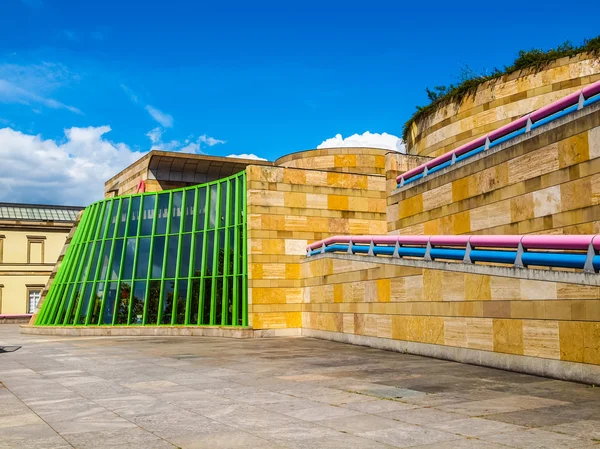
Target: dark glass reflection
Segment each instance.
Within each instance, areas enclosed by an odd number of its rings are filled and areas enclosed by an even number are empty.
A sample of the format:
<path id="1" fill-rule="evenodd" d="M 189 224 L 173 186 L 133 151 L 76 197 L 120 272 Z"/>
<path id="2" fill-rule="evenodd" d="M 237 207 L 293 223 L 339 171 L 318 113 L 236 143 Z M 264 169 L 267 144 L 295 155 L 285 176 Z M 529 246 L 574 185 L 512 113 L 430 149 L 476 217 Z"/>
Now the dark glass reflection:
<path id="1" fill-rule="evenodd" d="M 152 268 L 151 277 L 155 279 L 161 278 L 162 272 L 162 268 L 164 255 L 164 251 L 165 237 L 154 237 L 154 245 L 152 253 Z"/>
<path id="2" fill-rule="evenodd" d="M 141 222 L 140 235 L 144 236 L 152 234 L 153 223 L 154 217 L 154 212 L 156 201 L 156 197 L 157 196 L 153 195 L 143 197 L 142 220 Z"/>
<path id="3" fill-rule="evenodd" d="M 170 233 L 178 233 L 180 228 L 182 208 L 182 204 L 183 192 L 179 191 L 172 194 L 171 218 L 170 227 Z"/>
<path id="4" fill-rule="evenodd" d="M 119 220 L 117 230 L 117 237 L 123 237 L 125 234 L 125 230 L 129 211 L 129 207 L 130 199 L 125 197 L 122 201 L 121 212 L 119 216 Z"/>
<path id="5" fill-rule="evenodd" d="M 169 197 L 169 193 L 158 194 L 158 208 L 156 222 L 156 227 L 155 234 L 160 235 L 166 233 L 167 220 L 168 216 Z"/>
<path id="6" fill-rule="evenodd" d="M 102 320 L 101 324 L 108 325 L 112 324 L 113 320 L 113 316 L 115 303 L 117 294 L 117 282 L 109 282 L 108 287 L 104 301 L 104 307 Z"/>
<path id="7" fill-rule="evenodd" d="M 134 285 L 134 289 L 132 301 L 131 324 L 137 325 L 142 324 L 146 291 L 146 281 L 136 281 Z"/>
<path id="8" fill-rule="evenodd" d="M 117 303 L 116 311 L 115 324 L 119 324 L 122 325 L 127 324 L 129 309 L 131 298 L 131 284 L 127 282 L 121 282 L 119 289 L 119 295 Z"/>
<path id="9" fill-rule="evenodd" d="M 183 232 L 191 232 L 193 226 L 194 206 L 194 202 L 196 190 L 188 190 L 185 194 L 185 210 L 184 223 L 184 227 Z"/>
<path id="10" fill-rule="evenodd" d="M 170 280 L 166 280 L 163 284 L 163 296 L 162 294 L 163 305 L 162 324 L 171 324 L 172 318 L 173 307 L 174 297 L 174 293 L 175 281 Z"/>
<path id="11" fill-rule="evenodd" d="M 151 238 L 140 238 L 138 242 L 137 255 L 136 279 L 145 279 L 148 274 L 149 259 L 150 253 Z"/>
<path id="12" fill-rule="evenodd" d="M 125 256 L 123 263 L 123 270 L 121 276 L 122 279 L 128 280 L 132 279 L 133 273 L 133 269 L 136 247 L 136 238 L 128 238 L 126 243 Z"/>
<path id="13" fill-rule="evenodd" d="M 180 253 L 180 264 L 178 277 L 187 277 L 189 272 L 190 258 L 191 250 L 191 246 L 192 234 L 184 234 L 182 237 L 182 241 Z"/>
<path id="14" fill-rule="evenodd" d="M 139 219 L 141 198 L 139 196 L 132 198 L 132 204 L 129 219 L 127 235 L 129 236 L 133 236 L 137 235 Z"/>

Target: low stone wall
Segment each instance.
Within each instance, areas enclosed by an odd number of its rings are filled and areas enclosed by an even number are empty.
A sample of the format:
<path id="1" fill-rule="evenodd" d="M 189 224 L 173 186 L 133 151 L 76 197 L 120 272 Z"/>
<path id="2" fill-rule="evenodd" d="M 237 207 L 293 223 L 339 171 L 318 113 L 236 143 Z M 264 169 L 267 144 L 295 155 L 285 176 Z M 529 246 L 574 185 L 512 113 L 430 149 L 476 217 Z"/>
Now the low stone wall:
<path id="1" fill-rule="evenodd" d="M 389 234 L 518 234 L 541 233 L 566 234 L 594 234 L 600 231 L 600 104 L 594 104 L 541 127 L 480 154 L 395 190 L 388 199 L 387 216 Z"/>
<path id="2" fill-rule="evenodd" d="M 301 330 L 296 328 L 269 330 L 256 330 L 249 328 L 239 328 L 212 326 L 193 327 L 189 326 L 59 326 L 43 326 L 21 325 L 21 334 L 59 336 L 82 337 L 86 336 L 95 337 L 134 336 L 180 336 L 240 338 L 260 338 L 290 336 L 301 336 Z"/>
<path id="3" fill-rule="evenodd" d="M 379 264 L 326 256 L 307 260 L 303 265 L 305 284 L 303 308 L 303 327 L 305 335 L 371 345 L 461 361 L 555 377 L 595 383 L 600 382 L 600 287 L 596 286 L 515 278 L 431 269 L 420 267 Z M 373 338 L 383 340 L 375 345 Z"/>

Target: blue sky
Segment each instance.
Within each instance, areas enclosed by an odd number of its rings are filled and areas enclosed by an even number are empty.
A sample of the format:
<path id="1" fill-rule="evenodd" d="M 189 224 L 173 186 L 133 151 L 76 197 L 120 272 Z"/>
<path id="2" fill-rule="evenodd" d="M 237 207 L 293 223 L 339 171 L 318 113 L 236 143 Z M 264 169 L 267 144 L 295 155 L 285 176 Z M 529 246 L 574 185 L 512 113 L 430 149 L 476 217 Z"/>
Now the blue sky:
<path id="1" fill-rule="evenodd" d="M 64 129 L 108 126 L 101 134 L 90 132 L 96 140 L 110 142 L 117 151 L 142 152 L 157 147 L 222 155 L 249 153 L 270 159 L 298 150 L 313 148 L 337 134 L 388 133 L 400 136 L 403 124 L 418 104 L 426 104 L 425 87 L 455 82 L 463 65 L 482 73 L 512 62 L 519 49 L 552 47 L 568 39 L 577 44 L 599 32 L 593 21 L 575 20 L 598 6 L 593 1 L 570 4 L 566 21 L 564 2 L 520 2 L 519 7 L 481 2 L 453 2 L 344 1 L 263 2 L 121 1 L 0 0 L 0 125 L 17 133 L 8 137 L 38 136 L 39 141 L 51 140 L 59 148 L 69 140 Z M 4 180 L 10 189 L 0 200 L 23 199 L 25 191 L 32 201 L 52 202 L 53 196 L 31 193 L 32 188 Z M 132 159 L 124 156 L 104 170 L 103 175 Z M 87 201 L 88 197 L 72 198 L 58 196 L 56 201 Z M 86 143 L 75 150 L 85 156 Z"/>

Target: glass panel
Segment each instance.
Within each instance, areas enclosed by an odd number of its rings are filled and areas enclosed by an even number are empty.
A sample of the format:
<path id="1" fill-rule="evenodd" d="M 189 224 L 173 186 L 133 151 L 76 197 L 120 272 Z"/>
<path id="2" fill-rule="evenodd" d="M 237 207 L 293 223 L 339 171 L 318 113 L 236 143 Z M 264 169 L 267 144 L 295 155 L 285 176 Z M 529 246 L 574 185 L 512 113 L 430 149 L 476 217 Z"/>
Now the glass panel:
<path id="1" fill-rule="evenodd" d="M 118 211 L 120 202 L 119 198 L 113 202 L 113 204 L 112 211 L 110 217 L 109 225 L 107 233 L 108 238 L 113 237 L 114 233 L 114 231 L 118 216 Z"/>
<path id="2" fill-rule="evenodd" d="M 96 274 L 99 256 L 101 247 L 101 243 L 97 242 L 95 245 L 92 261 L 92 262 L 89 268 L 89 275 L 87 276 L 87 280 L 90 281 L 94 280 Z"/>
<path id="3" fill-rule="evenodd" d="M 170 233 L 178 233 L 180 228 L 181 218 L 181 212 L 183 193 L 182 191 L 172 193 L 172 197 L 171 218 L 170 229 Z"/>
<path id="4" fill-rule="evenodd" d="M 124 244 L 123 239 L 117 239 L 114 244 L 113 254 L 113 258 L 111 266 L 110 279 L 114 280 L 118 279 L 119 275 L 120 268 L 120 264 L 122 256 L 123 244 Z"/>
<path id="5" fill-rule="evenodd" d="M 204 233 L 198 232 L 196 235 L 194 255 L 194 272 L 193 276 L 201 276 L 202 258 L 203 241 Z"/>
<path id="6" fill-rule="evenodd" d="M 195 325 L 193 324 L 198 324 L 198 309 L 199 305 L 200 285 L 200 279 L 194 278 L 196 279 L 192 279 L 191 307 L 190 314 L 190 324 Z"/>
<path id="7" fill-rule="evenodd" d="M 206 265 L 204 268 L 204 272 L 206 276 L 211 276 L 213 271 L 214 239 L 215 231 L 208 231 L 207 237 L 206 258 Z"/>
<path id="8" fill-rule="evenodd" d="M 217 265 L 218 275 L 223 275 L 225 258 L 224 260 L 225 246 L 225 229 L 221 229 L 218 233 L 219 237 L 218 248 L 218 261 Z"/>
<path id="9" fill-rule="evenodd" d="M 188 277 L 190 259 L 191 247 L 191 242 L 192 234 L 184 234 L 182 237 L 182 242 L 180 254 L 180 258 L 179 277 Z"/>
<path id="10" fill-rule="evenodd" d="M 178 248 L 179 236 L 170 236 L 168 239 L 168 247 L 166 269 L 165 278 L 174 278 L 176 274 L 176 266 L 177 262 Z"/>
<path id="11" fill-rule="evenodd" d="M 123 271 L 120 278 L 127 280 L 132 279 L 133 275 L 133 267 L 135 254 L 136 244 L 136 238 L 128 238 L 127 240 L 125 252 L 125 258 L 123 262 Z"/>
<path id="12" fill-rule="evenodd" d="M 121 282 L 119 290 L 119 298 L 116 313 L 116 324 L 127 324 L 129 306 L 131 297 L 131 284 L 127 282 Z M 136 287 L 137 289 L 137 282 Z"/>
<path id="13" fill-rule="evenodd" d="M 194 204 L 194 200 L 196 189 L 186 190 L 185 211 L 184 228 L 184 232 L 191 232 L 193 225 Z"/>
<path id="14" fill-rule="evenodd" d="M 105 244 L 101 262 L 101 267 L 100 274 L 98 278 L 98 280 L 105 280 L 108 268 L 110 254 L 112 245 L 112 241 L 106 241 Z"/>
<path id="15" fill-rule="evenodd" d="M 139 196 L 132 198 L 132 205 L 129 220 L 127 236 L 133 236 L 137 235 L 138 226 L 139 218 L 139 210 L 141 199 Z"/>
<path id="16" fill-rule="evenodd" d="M 155 237 L 152 257 L 152 269 L 151 278 L 157 279 L 162 277 L 162 268 L 164 255 L 164 251 L 165 237 Z"/>
<path id="17" fill-rule="evenodd" d="M 125 226 L 126 228 L 128 209 L 130 200 L 129 198 L 125 198 L 122 200 L 122 204 L 117 231 L 117 237 L 123 237 L 125 234 Z"/>
<path id="18" fill-rule="evenodd" d="M 236 204 L 235 200 L 236 192 L 236 179 L 232 179 L 231 182 L 230 186 L 231 190 L 230 201 L 230 223 L 231 225 L 235 224 L 235 219 L 237 211 L 236 210 Z"/>
<path id="19" fill-rule="evenodd" d="M 221 185 L 221 191 L 220 214 L 220 218 L 219 227 L 224 227 L 226 223 L 226 210 L 227 202 L 228 182 L 222 182 Z"/>
<path id="20" fill-rule="evenodd" d="M 133 300 L 131 316 L 131 324 L 136 324 L 134 325 L 142 324 L 145 298 L 146 290 L 146 281 L 136 281 L 134 285 Z"/>
<path id="21" fill-rule="evenodd" d="M 90 259 L 92 256 L 92 248 L 93 242 L 88 242 L 87 245 L 83 268 L 81 272 L 80 279 L 78 280 L 83 281 L 88 271 Z"/>
<path id="22" fill-rule="evenodd" d="M 200 324 L 209 324 L 210 322 L 211 293 L 212 291 L 212 278 L 206 278 L 204 281 L 205 285 L 204 286 L 204 293 L 203 310 L 201 311 L 202 315 Z"/>
<path id="23" fill-rule="evenodd" d="M 112 282 L 108 284 L 108 289 L 106 295 L 104 307 L 103 316 L 101 324 L 109 325 L 112 324 L 115 303 L 117 292 L 117 282 Z"/>
<path id="24" fill-rule="evenodd" d="M 215 284 L 216 290 L 215 297 L 216 301 L 215 302 L 216 306 L 215 315 L 216 316 L 215 320 L 215 324 L 220 325 L 221 323 L 222 311 L 223 289 L 223 277 L 217 277 L 215 280 Z"/>
<path id="25" fill-rule="evenodd" d="M 143 202 L 142 218 L 140 235 L 152 235 L 152 229 L 154 216 L 154 212 L 156 201 L 156 195 L 149 195 L 144 197 Z"/>
<path id="26" fill-rule="evenodd" d="M 173 307 L 175 281 L 169 280 L 165 280 L 163 286 L 163 307 L 162 324 L 171 324 Z"/>
<path id="27" fill-rule="evenodd" d="M 151 238 L 140 238 L 138 243 L 137 256 L 136 279 L 146 279 L 148 275 L 148 271 L 150 250 Z"/>
<path id="28" fill-rule="evenodd" d="M 146 324 L 156 324 L 158 317 L 158 311 L 160 295 L 160 289 L 161 281 L 157 280 L 154 280 L 149 282 L 148 300 L 148 306 Z"/>
<path id="29" fill-rule="evenodd" d="M 108 203 L 105 203 L 105 208 L 99 234 L 95 237 L 98 239 L 104 238 L 104 234 L 106 227 L 108 219 L 108 216 L 110 212 L 111 206 L 110 202 L 106 202 Z"/>
<path id="30" fill-rule="evenodd" d="M 104 282 L 96 283 L 96 293 L 92 299 L 92 303 L 90 306 L 92 310 L 90 319 L 88 324 L 98 324 L 101 305 L 102 303 L 102 299 L 104 295 L 104 289 L 105 285 Z"/>
<path id="31" fill-rule="evenodd" d="M 216 224 L 218 198 L 217 194 L 218 192 L 217 188 L 217 184 L 210 185 L 210 196 L 209 217 L 209 221 L 208 228 L 215 228 Z"/>
<path id="32" fill-rule="evenodd" d="M 62 324 L 63 321 L 68 309 L 72 292 L 73 292 L 74 284 L 70 283 L 68 287 L 66 293 L 65 299 L 64 301 L 62 310 L 59 313 L 55 322 L 57 324 Z"/>
<path id="33" fill-rule="evenodd" d="M 158 194 L 158 204 L 157 219 L 155 235 L 166 234 L 166 229 L 168 212 L 169 198 L 169 193 Z"/>
<path id="34" fill-rule="evenodd" d="M 88 310 L 88 307 L 90 303 L 90 299 L 93 283 L 89 282 L 85 286 L 82 300 L 83 302 L 81 307 L 81 311 L 77 323 L 80 324 L 85 324 L 85 322 Z"/>
<path id="35" fill-rule="evenodd" d="M 196 229 L 200 230 L 204 229 L 205 224 L 206 204 L 206 195 L 207 189 L 204 187 L 199 189 L 198 196 L 198 200 L 197 215 L 198 213 Z"/>
<path id="36" fill-rule="evenodd" d="M 176 311 L 175 324 L 185 324 L 185 315 L 187 294 L 188 280 L 179 280 L 178 283 L 177 294 L 176 307 Z"/>

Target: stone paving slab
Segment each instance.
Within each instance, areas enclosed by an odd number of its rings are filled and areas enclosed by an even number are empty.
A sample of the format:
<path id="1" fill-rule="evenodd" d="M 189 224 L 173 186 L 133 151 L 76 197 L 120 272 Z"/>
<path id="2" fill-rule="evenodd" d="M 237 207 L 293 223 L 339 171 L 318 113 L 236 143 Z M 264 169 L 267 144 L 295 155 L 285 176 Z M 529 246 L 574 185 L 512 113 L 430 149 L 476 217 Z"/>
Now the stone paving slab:
<path id="1" fill-rule="evenodd" d="M 600 448 L 600 389 L 585 385 L 320 340 L 294 337 L 244 340 L 204 337 L 57 337 L 21 335 L 17 325 L 0 325 L 0 345 L 23 346 L 17 351 L 0 354 L 0 449 L 127 448 L 144 449 L 185 448 L 343 449 L 352 448 L 488 449 Z"/>

